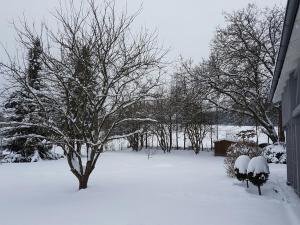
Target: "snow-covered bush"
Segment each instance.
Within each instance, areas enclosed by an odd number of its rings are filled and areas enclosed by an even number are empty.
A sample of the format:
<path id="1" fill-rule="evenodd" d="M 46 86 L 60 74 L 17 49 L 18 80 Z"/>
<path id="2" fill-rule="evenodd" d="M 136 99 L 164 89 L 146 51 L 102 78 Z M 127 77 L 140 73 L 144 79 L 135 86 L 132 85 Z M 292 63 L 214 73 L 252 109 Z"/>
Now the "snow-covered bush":
<path id="1" fill-rule="evenodd" d="M 276 144 L 270 145 L 264 148 L 264 156 L 267 160 L 268 163 L 277 163 L 286 164 L 286 150 L 283 144 L 278 143 Z"/>
<path id="2" fill-rule="evenodd" d="M 243 141 L 248 140 L 251 138 L 255 137 L 256 135 L 256 134 L 255 130 L 243 130 L 239 132 L 236 134 L 237 137 L 242 139 Z"/>
<path id="3" fill-rule="evenodd" d="M 236 160 L 234 166 L 235 174 L 236 178 L 240 181 L 245 181 L 247 182 L 247 186 L 248 188 L 248 184 L 247 171 L 248 165 L 250 161 L 250 157 L 247 155 L 240 155 Z"/>
<path id="4" fill-rule="evenodd" d="M 36 162 L 42 159 L 43 160 L 50 160 L 59 159 L 63 157 L 63 155 L 50 151 L 43 152 L 35 151 L 34 154 L 33 154 L 26 156 L 22 155 L 13 151 L 4 150 L 6 151 L 3 151 L 0 158 L 0 162 L 3 163 L 11 163 L 30 162 Z"/>
<path id="5" fill-rule="evenodd" d="M 269 167 L 266 159 L 262 156 L 258 156 L 251 159 L 248 165 L 247 172 L 248 178 L 251 183 L 258 187 L 259 196 L 260 194 L 261 196 L 261 191 L 260 186 L 261 186 L 268 180 L 269 172 Z"/>
<path id="6" fill-rule="evenodd" d="M 237 158 L 242 155 L 246 155 L 250 157 L 251 158 L 253 157 L 262 155 L 262 149 L 255 145 L 257 144 L 250 142 L 240 142 L 230 146 L 227 151 L 226 157 L 224 161 L 225 168 L 228 175 L 228 176 L 232 177 L 236 177 L 235 176 L 234 164 Z"/>

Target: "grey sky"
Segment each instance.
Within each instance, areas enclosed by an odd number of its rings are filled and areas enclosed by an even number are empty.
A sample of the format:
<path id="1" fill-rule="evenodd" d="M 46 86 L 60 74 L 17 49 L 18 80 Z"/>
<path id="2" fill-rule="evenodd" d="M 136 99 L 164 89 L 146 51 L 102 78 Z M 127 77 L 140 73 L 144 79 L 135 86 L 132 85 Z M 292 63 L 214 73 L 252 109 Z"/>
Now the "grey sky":
<path id="1" fill-rule="evenodd" d="M 154 0 L 127 0 L 128 12 L 134 12 L 142 5 L 143 10 L 136 20 L 136 25 L 146 26 L 151 30 L 158 30 L 160 42 L 167 48 L 171 48 L 167 58 L 170 60 L 177 60 L 180 54 L 185 58 L 190 57 L 197 61 L 208 56 L 209 52 L 209 44 L 212 38 L 217 25 L 224 25 L 223 11 L 229 12 L 236 9 L 246 6 L 249 2 L 253 2 L 262 7 L 270 6 L 276 4 L 286 6 L 286 0 L 255 0 L 253 1 L 243 0 Z M 53 11 L 54 7 L 58 6 L 59 0 L 0 0 L 1 5 L 0 12 L 0 42 L 4 44 L 8 50 L 14 49 L 16 45 L 13 28 L 10 22 L 24 14 L 30 20 L 38 21 L 42 19 L 47 20 L 51 17 L 49 12 Z M 126 4 L 126 0 L 116 0 L 117 5 L 121 7 Z M 80 3 L 80 0 L 73 0 Z M 4 55 L 0 53 L 0 57 Z"/>
<path id="2" fill-rule="evenodd" d="M 263 7 L 278 4 L 285 6 L 287 0 L 258 0 L 254 1 L 242 0 L 127 0 L 129 11 L 136 11 L 143 3 L 143 9 L 141 15 L 137 18 L 136 23 L 159 31 L 159 36 L 161 41 L 166 47 L 170 47 L 171 51 L 168 57 L 175 58 L 181 53 L 184 57 L 191 57 L 196 60 L 207 56 L 209 51 L 208 47 L 214 31 L 218 24 L 223 24 L 224 20 L 222 14 L 223 11 L 231 11 L 245 6 L 250 2 L 254 2 Z M 58 5 L 59 0 L 0 0 L 1 4 L 0 13 L 0 41 L 9 47 L 14 47 L 14 41 L 13 30 L 9 22 L 23 15 L 31 19 L 38 20 L 49 17 L 49 13 L 54 7 Z M 120 5 L 124 5 L 126 0 L 116 0 Z"/>

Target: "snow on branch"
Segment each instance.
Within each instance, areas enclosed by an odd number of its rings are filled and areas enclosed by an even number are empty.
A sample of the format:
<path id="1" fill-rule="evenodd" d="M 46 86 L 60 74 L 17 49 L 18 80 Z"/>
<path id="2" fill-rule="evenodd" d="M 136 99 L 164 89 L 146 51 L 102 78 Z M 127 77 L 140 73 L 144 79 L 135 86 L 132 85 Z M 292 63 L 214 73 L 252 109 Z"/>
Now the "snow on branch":
<path id="1" fill-rule="evenodd" d="M 142 133 L 143 131 L 143 129 L 138 129 L 140 130 L 134 131 L 134 132 L 123 135 L 116 135 L 112 136 L 107 139 L 109 141 L 117 139 L 126 138 L 131 136 L 135 134 Z"/>
<path id="2" fill-rule="evenodd" d="M 134 122 L 132 121 L 139 122 L 154 122 L 154 123 L 158 122 L 157 120 L 149 118 L 127 118 L 122 120 L 121 120 L 116 124 L 119 124 L 125 122 Z"/>

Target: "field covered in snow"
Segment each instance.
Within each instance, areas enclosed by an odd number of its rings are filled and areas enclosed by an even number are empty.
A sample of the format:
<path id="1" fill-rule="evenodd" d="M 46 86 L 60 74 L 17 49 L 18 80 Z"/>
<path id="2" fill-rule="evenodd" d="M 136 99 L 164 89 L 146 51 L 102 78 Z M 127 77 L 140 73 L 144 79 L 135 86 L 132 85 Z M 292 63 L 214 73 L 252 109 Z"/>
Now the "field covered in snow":
<path id="1" fill-rule="evenodd" d="M 65 159 L 54 161 L 43 161 L 35 163 L 11 164 L 0 164 L 0 171 L 1 182 L 0 189 L 0 225 L 7 225 L 106 225 L 197 225 L 201 224 L 210 225 L 300 225 L 299 220 L 294 212 L 300 208 L 299 200 L 290 188 L 285 185 L 286 177 L 286 165 L 270 164 L 270 180 L 262 188 L 262 196 L 258 196 L 256 187 L 250 184 L 250 188 L 246 189 L 245 184 L 227 177 L 224 170 L 222 157 L 214 157 L 211 152 L 202 152 L 197 156 L 191 151 L 173 151 L 169 154 L 164 154 L 158 151 L 148 160 L 146 152 L 117 151 L 119 152 L 104 152 L 99 160 L 98 165 L 91 177 L 89 187 L 85 190 L 78 191 L 76 179 L 69 170 Z"/>

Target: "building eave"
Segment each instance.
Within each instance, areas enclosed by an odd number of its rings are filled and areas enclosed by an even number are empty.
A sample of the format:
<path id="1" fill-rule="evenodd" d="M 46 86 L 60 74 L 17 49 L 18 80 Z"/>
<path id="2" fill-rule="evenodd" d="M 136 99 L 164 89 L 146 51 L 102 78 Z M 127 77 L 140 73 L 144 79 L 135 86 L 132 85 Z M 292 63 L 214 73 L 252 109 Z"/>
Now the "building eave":
<path id="1" fill-rule="evenodd" d="M 271 88 L 270 95 L 269 97 L 271 101 L 276 102 L 274 103 L 281 101 L 282 90 L 278 90 L 278 85 L 281 75 L 283 66 L 285 62 L 286 57 L 292 34 L 299 7 L 300 0 L 288 0 L 284 22 L 279 51 L 276 62 L 275 70 L 274 71 L 274 75 Z"/>

